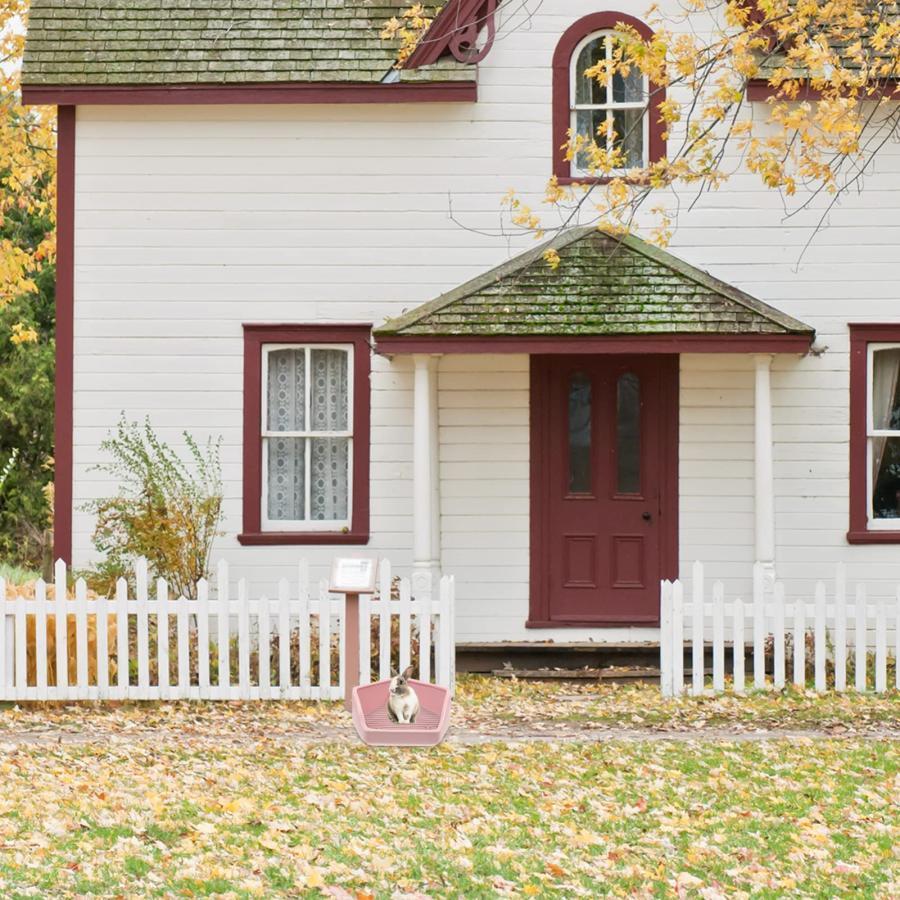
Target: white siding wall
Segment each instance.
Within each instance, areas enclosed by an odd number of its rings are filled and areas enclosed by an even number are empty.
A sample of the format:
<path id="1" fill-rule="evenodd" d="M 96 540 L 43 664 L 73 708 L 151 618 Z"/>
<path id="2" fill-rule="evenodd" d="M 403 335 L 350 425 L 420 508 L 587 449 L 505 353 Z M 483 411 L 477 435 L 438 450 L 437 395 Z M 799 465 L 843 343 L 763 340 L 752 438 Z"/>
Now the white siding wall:
<path id="1" fill-rule="evenodd" d="M 75 432 L 76 506 L 110 488 L 90 467 L 101 459 L 97 446 L 123 410 L 134 420 L 149 415 L 163 437 L 177 444 L 181 430 L 222 437 L 227 521 L 217 552 L 261 587 L 287 572 L 301 552 L 324 566 L 330 548 L 240 548 L 242 322 L 382 321 L 502 261 L 531 242 L 501 237 L 500 198 L 509 187 L 539 195 L 550 172 L 550 59 L 558 37 L 574 20 L 598 7 L 587 0 L 548 0 L 526 4 L 535 15 L 509 24 L 479 73 L 479 103 L 369 106 L 80 108 L 77 127 Z M 777 359 L 773 378 L 778 571 L 805 591 L 838 559 L 882 589 L 900 576 L 900 551 L 890 546 L 847 546 L 848 320 L 900 321 L 900 151 L 890 143 L 865 184 L 865 194 L 847 197 L 797 266 L 813 217 L 785 219 L 781 200 L 744 174 L 681 216 L 672 251 L 818 328 L 822 356 Z M 439 369 L 444 567 L 459 577 L 459 640 L 589 637 L 589 631 L 526 632 L 528 567 L 528 360 L 522 356 L 444 358 Z M 753 553 L 753 374 L 747 357 L 689 355 L 681 364 L 681 556 L 706 560 L 712 576 L 746 585 Z M 406 567 L 411 550 L 411 368 L 407 361 L 375 359 L 372 387 L 372 549 Z M 75 511 L 75 564 L 90 559 L 91 517 Z M 646 3 L 617 2 L 618 10 L 640 16 Z"/>

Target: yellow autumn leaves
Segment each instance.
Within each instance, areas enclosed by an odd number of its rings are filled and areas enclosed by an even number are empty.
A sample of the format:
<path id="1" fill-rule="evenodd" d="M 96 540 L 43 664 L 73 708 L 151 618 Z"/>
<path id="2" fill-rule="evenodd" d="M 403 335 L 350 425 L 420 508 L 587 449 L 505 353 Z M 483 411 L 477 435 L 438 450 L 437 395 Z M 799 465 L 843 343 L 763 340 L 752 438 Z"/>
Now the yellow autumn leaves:
<path id="1" fill-rule="evenodd" d="M 440 6 L 434 8 L 431 14 L 426 11 L 426 7 L 421 3 L 415 3 L 400 12 L 399 16 L 393 17 L 385 23 L 380 35 L 381 39 L 388 41 L 399 40 L 400 44 L 397 58 L 396 67 L 401 69 L 403 64 L 411 55 L 437 15 L 440 11 Z"/>
<path id="2" fill-rule="evenodd" d="M 36 246 L 31 243 L 26 228 L 17 230 L 15 223 L 36 219 L 55 220 L 55 173 L 56 117 L 54 108 L 26 108 L 21 105 L 19 78 L 29 0 L 0 0 L 0 160 L 4 161 L 0 175 L 0 217 L 8 224 L 0 241 L 0 308 L 20 296 L 38 291 L 33 277 L 44 265 L 54 260 L 56 251 L 55 230 L 47 229 L 45 238 Z M 31 327 L 18 322 L 7 337 L 16 346 L 38 342 L 38 333 Z"/>
<path id="3" fill-rule="evenodd" d="M 837 196 L 854 186 L 896 127 L 896 100 L 900 99 L 900 10 L 890 2 L 863 3 L 858 0 L 770 0 L 688 1 L 675 13 L 670 5 L 650 10 L 652 36 L 645 38 L 628 25 L 619 25 L 611 54 L 581 74 L 607 86 L 616 78 L 641 73 L 649 87 L 647 128 L 662 129 L 666 155 L 644 159 L 642 166 L 626 168 L 622 135 L 612 134 L 612 121 L 599 122 L 597 135 L 569 134 L 564 148 L 568 162 L 577 158 L 582 175 L 575 184 L 561 186 L 554 178 L 548 185 L 543 203 L 568 222 L 581 210 L 607 230 L 633 230 L 637 213 L 655 191 L 669 198 L 666 203 L 656 201 L 650 217 L 650 240 L 665 246 L 673 232 L 676 189 L 690 187 L 693 193 L 720 188 L 742 169 L 758 176 L 762 185 L 790 197 L 802 194 L 804 203 L 822 193 L 823 218 Z M 513 224 L 541 238 L 547 229 L 542 216 L 522 200 L 514 204 L 507 198 Z M 758 94 L 752 109 L 748 94 L 751 85 Z"/>

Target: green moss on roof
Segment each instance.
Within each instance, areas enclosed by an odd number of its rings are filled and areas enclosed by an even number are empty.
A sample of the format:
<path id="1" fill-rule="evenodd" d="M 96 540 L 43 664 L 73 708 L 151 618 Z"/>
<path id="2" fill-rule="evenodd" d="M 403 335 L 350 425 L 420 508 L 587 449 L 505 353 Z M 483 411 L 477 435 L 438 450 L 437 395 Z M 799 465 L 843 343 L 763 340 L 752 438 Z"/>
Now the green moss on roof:
<path id="1" fill-rule="evenodd" d="M 31 0 L 23 78 L 30 85 L 228 83 L 297 82 L 316 81 L 345 82 L 379 82 L 391 71 L 396 59 L 397 43 L 381 40 L 379 34 L 385 22 L 408 5 L 407 0 Z M 446 80 L 472 79 L 472 68 L 444 61 L 412 77 L 416 80 Z"/>
<path id="2" fill-rule="evenodd" d="M 653 334 L 799 334 L 812 335 L 811 328 L 718 279 L 635 237 L 618 238 L 589 227 L 569 230 L 548 243 L 523 254 L 452 291 L 385 324 L 376 331 L 376 337 L 413 336 L 583 336 Z M 558 251 L 560 266 L 552 270 L 542 256 L 550 247 Z"/>

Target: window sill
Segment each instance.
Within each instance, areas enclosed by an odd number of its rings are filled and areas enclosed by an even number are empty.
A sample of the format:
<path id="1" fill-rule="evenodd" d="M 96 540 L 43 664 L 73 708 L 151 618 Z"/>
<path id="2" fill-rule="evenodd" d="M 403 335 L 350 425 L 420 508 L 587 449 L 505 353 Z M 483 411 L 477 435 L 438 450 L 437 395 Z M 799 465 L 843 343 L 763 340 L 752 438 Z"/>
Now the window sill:
<path id="1" fill-rule="evenodd" d="M 869 531 L 867 530 L 859 531 L 851 530 L 846 535 L 848 543 L 853 544 L 900 544 L 900 530 L 886 530 L 882 531 L 876 530 Z"/>
<path id="2" fill-rule="evenodd" d="M 363 545 L 368 544 L 370 537 L 368 531 L 347 532 L 246 532 L 238 534 L 237 540 L 243 546 L 315 545 Z"/>
<path id="3" fill-rule="evenodd" d="M 646 184 L 646 178 L 636 177 L 630 177 L 624 174 L 617 176 L 607 176 L 599 177 L 583 176 L 561 175 L 556 176 L 558 185 L 563 186 L 583 185 L 588 186 L 609 184 L 614 180 L 623 180 L 628 184 Z"/>

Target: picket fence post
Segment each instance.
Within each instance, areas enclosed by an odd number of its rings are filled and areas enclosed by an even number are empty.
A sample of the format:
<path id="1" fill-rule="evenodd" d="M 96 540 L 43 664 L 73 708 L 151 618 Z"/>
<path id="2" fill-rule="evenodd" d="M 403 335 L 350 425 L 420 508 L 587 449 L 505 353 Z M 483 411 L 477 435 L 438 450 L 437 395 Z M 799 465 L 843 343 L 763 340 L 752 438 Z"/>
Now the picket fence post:
<path id="1" fill-rule="evenodd" d="M 705 676 L 704 607 L 705 598 L 704 589 L 704 570 L 701 561 L 695 560 L 692 571 L 693 577 L 692 587 L 693 591 L 692 630 L 692 691 L 695 696 L 704 693 Z"/>
<path id="2" fill-rule="evenodd" d="M 734 601 L 733 612 L 733 672 L 734 692 L 740 694 L 744 693 L 745 683 L 745 668 L 744 647 L 745 643 L 744 622 L 744 611 L 742 599 L 738 598 Z"/>
<path id="3" fill-rule="evenodd" d="M 391 614 L 392 572 L 390 561 L 382 560 L 379 569 L 379 679 L 384 680 L 390 677 L 391 671 Z"/>
<path id="4" fill-rule="evenodd" d="M 765 572 L 762 563 L 756 562 L 753 568 L 753 658 L 754 688 L 761 689 L 765 687 Z"/>
<path id="5" fill-rule="evenodd" d="M 834 671 L 835 691 L 842 692 L 846 690 L 846 668 L 847 656 L 846 625 L 846 571 L 843 564 L 839 563 L 836 571 L 835 594 L 834 645 Z"/>
<path id="6" fill-rule="evenodd" d="M 64 560 L 58 559 L 55 564 L 54 571 L 54 592 L 56 651 L 56 682 L 59 699 L 65 699 L 68 695 L 68 659 L 67 568 Z"/>
<path id="7" fill-rule="evenodd" d="M 785 686 L 786 679 L 785 662 L 785 594 L 783 582 L 777 581 L 774 586 L 773 595 L 774 603 L 773 640 L 773 683 L 776 690 L 782 690 Z"/>
<path id="8" fill-rule="evenodd" d="M 660 630 L 660 680 L 662 696 L 667 697 L 672 696 L 672 663 L 671 659 L 672 647 L 671 617 L 673 600 L 672 596 L 673 586 L 671 581 L 663 580 L 661 588 Z"/>
<path id="9" fill-rule="evenodd" d="M 823 692 L 826 688 L 826 591 L 824 583 L 818 582 L 815 587 L 814 651 L 814 682 L 816 692 Z"/>
<path id="10" fill-rule="evenodd" d="M 867 600 L 866 588 L 864 584 L 858 584 L 856 594 L 854 639 L 855 645 L 855 689 L 859 692 L 864 692 L 866 688 L 866 668 L 866 622 Z"/>
<path id="11" fill-rule="evenodd" d="M 713 586 L 713 689 L 718 692 L 724 691 L 724 665 L 725 659 L 724 636 L 724 587 L 722 581 L 716 581 Z"/>

